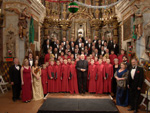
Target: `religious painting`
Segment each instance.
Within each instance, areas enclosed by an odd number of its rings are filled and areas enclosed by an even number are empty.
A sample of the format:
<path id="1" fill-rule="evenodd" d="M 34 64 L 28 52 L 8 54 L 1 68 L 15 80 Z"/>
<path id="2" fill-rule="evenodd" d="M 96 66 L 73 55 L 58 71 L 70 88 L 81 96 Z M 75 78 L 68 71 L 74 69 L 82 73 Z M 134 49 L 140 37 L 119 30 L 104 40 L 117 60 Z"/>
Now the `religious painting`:
<path id="1" fill-rule="evenodd" d="M 38 41 L 38 23 L 35 19 L 34 22 L 34 41 Z"/>
<path id="2" fill-rule="evenodd" d="M 123 39 L 124 41 L 131 38 L 131 16 L 129 17 L 124 21 L 123 26 L 123 33 L 124 31 Z"/>

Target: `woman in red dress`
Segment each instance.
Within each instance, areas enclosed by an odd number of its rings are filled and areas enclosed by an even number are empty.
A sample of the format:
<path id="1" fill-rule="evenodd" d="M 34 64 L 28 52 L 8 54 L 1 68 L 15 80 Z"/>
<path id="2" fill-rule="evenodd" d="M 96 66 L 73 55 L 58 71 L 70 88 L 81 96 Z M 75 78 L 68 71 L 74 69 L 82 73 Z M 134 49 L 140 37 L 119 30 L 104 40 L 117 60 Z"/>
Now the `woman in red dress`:
<path id="1" fill-rule="evenodd" d="M 23 63 L 23 65 L 21 69 L 21 73 L 22 87 L 22 101 L 28 103 L 26 102 L 30 102 L 32 98 L 32 80 L 31 67 L 30 68 L 28 59 L 25 59 Z"/>

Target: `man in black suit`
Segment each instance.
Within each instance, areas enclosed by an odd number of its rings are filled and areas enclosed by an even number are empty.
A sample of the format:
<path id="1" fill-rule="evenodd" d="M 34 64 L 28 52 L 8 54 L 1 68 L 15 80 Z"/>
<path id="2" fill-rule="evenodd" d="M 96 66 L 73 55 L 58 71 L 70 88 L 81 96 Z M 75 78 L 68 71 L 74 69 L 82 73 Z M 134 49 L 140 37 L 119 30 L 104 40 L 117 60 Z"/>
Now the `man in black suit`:
<path id="1" fill-rule="evenodd" d="M 81 93 L 85 94 L 86 90 L 87 78 L 88 67 L 88 63 L 85 59 L 85 57 L 83 53 L 81 56 L 81 60 L 78 61 L 76 65 L 77 72 L 78 82 L 79 93 L 81 94 Z M 83 85 L 83 90 L 82 88 Z"/>
<path id="2" fill-rule="evenodd" d="M 139 102 L 138 102 L 140 95 L 142 86 L 144 79 L 144 75 L 143 68 L 142 68 L 138 66 L 137 65 L 137 61 L 136 59 L 132 59 L 131 61 L 132 67 L 129 71 L 128 80 L 127 85 L 129 89 L 129 99 L 131 107 L 129 110 L 129 111 L 134 110 L 134 113 L 137 113 Z"/>
<path id="3" fill-rule="evenodd" d="M 117 40 L 113 40 L 113 49 L 116 55 L 120 54 L 119 53 L 119 47 L 116 41 Z"/>
<path id="4" fill-rule="evenodd" d="M 21 86 L 21 75 L 20 71 L 21 69 L 21 65 L 19 65 L 19 61 L 16 57 L 14 60 L 14 65 L 10 67 L 9 72 L 11 83 L 12 87 L 13 97 L 12 98 L 15 103 L 16 100 L 20 100 L 20 96 Z"/>
<path id="5" fill-rule="evenodd" d="M 113 38 L 111 36 L 110 39 L 108 43 L 109 54 L 111 54 L 111 50 L 113 49 L 114 42 L 113 44 Z"/>

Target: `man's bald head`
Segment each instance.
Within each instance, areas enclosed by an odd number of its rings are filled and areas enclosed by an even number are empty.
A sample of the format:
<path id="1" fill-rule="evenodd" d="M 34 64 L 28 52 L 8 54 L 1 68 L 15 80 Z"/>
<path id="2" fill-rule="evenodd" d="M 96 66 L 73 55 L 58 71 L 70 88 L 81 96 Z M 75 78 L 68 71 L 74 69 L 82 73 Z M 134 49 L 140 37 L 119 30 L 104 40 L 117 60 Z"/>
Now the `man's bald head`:
<path id="1" fill-rule="evenodd" d="M 84 60 L 85 58 L 84 54 L 81 54 L 81 60 Z"/>

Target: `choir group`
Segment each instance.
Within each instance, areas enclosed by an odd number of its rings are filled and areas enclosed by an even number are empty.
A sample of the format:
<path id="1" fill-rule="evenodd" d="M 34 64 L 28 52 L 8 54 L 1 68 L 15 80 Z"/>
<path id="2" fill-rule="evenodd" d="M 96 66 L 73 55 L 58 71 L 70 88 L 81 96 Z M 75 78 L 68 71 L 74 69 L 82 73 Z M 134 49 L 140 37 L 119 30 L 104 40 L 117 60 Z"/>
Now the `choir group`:
<path id="1" fill-rule="evenodd" d="M 22 100 L 25 102 L 29 102 L 32 98 L 35 100 L 41 99 L 48 93 L 57 93 L 62 92 L 66 93 L 68 92 L 72 94 L 77 93 L 75 94 L 81 93 L 79 87 L 79 82 L 77 64 L 81 59 L 84 55 L 84 59 L 88 62 L 88 67 L 86 79 L 87 79 L 86 86 L 86 90 L 90 93 L 102 94 L 105 93 L 111 93 L 116 94 L 116 101 L 118 105 L 127 106 L 128 104 L 128 95 L 127 86 L 130 87 L 132 80 L 133 72 L 129 74 L 133 65 L 137 66 L 137 64 L 133 62 L 132 67 L 128 62 L 127 57 L 124 50 L 122 48 L 119 56 L 119 48 L 115 40 L 111 37 L 109 41 L 104 40 L 104 37 L 102 37 L 102 40 L 97 40 L 97 37 L 95 36 L 93 41 L 92 41 L 86 37 L 85 39 L 81 38 L 77 39 L 75 43 L 72 37 L 70 42 L 63 38 L 63 40 L 60 44 L 56 37 L 53 42 L 49 37 L 44 41 L 43 46 L 43 51 L 45 54 L 45 58 L 42 64 L 37 55 L 35 60 L 30 52 L 28 58 L 24 60 L 22 67 L 18 65 L 18 60 L 14 61 L 16 69 L 21 72 L 22 94 Z M 20 95 L 19 91 L 13 88 L 13 92 L 18 92 L 18 94 L 13 93 L 13 100 L 16 100 Z M 10 72 L 11 83 L 14 84 L 13 70 L 11 67 Z M 135 105 L 132 109 L 137 109 Z M 142 73 L 142 70 L 139 70 L 140 74 Z M 142 81 L 138 84 L 142 85 Z M 39 63 L 42 67 L 42 70 L 39 65 Z M 134 92 L 130 93 L 134 95 Z M 127 77 L 130 75 L 132 77 Z M 19 84 L 19 82 L 15 84 Z M 19 72 L 18 75 L 19 77 Z"/>

